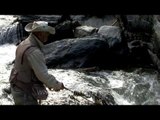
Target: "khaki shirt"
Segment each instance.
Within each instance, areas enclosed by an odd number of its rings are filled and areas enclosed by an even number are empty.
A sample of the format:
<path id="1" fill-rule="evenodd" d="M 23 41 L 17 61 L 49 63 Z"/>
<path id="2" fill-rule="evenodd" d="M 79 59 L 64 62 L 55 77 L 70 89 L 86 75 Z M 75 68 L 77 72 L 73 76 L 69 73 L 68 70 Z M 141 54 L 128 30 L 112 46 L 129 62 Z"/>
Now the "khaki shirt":
<path id="1" fill-rule="evenodd" d="M 32 52 L 31 53 L 27 55 L 27 59 L 28 59 L 30 65 L 38 79 L 42 82 L 49 88 L 59 88 L 60 86 L 59 82 L 56 80 L 54 76 L 48 73 L 48 69 L 46 65 L 45 58 L 41 48 L 43 47 L 43 43 L 40 41 L 38 39 L 35 35 L 31 34 L 31 38 L 32 36 L 35 41 L 36 39 L 36 41 L 39 45 L 40 49 L 37 49 Z"/>

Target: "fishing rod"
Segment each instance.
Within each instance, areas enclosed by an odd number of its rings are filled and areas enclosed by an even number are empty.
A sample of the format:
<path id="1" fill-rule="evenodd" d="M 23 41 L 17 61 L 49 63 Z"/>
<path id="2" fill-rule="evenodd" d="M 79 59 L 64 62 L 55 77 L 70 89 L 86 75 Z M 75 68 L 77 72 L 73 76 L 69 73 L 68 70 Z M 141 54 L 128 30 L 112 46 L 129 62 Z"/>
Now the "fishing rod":
<path id="1" fill-rule="evenodd" d="M 65 90 L 67 90 L 71 92 L 76 96 L 80 96 L 86 100 L 92 103 L 94 103 L 94 102 L 86 98 L 86 95 L 84 93 L 76 91 L 72 91 L 71 89 L 64 87 Z"/>

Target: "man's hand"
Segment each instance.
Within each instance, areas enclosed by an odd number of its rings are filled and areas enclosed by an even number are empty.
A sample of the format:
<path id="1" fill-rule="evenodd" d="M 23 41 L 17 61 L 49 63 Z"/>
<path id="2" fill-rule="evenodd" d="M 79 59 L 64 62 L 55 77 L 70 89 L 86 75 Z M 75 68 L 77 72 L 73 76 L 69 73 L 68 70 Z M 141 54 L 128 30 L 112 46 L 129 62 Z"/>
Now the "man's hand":
<path id="1" fill-rule="evenodd" d="M 61 91 L 59 90 L 64 89 L 64 84 L 61 82 L 59 82 L 59 84 L 57 88 L 54 88 L 55 91 Z"/>

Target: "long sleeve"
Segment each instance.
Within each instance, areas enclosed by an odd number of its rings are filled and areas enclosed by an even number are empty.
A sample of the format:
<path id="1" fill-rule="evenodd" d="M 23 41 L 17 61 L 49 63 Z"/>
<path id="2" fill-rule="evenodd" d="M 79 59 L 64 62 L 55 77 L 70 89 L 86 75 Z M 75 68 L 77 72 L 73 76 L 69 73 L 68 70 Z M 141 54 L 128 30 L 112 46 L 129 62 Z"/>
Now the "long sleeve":
<path id="1" fill-rule="evenodd" d="M 38 49 L 35 50 L 27 56 L 27 58 L 29 62 L 29 63 L 31 66 L 34 72 L 38 79 L 42 82 L 49 88 L 59 88 L 60 86 L 59 82 L 56 80 L 54 76 L 48 73 L 48 69 L 45 63 L 45 61 L 43 53 Z"/>

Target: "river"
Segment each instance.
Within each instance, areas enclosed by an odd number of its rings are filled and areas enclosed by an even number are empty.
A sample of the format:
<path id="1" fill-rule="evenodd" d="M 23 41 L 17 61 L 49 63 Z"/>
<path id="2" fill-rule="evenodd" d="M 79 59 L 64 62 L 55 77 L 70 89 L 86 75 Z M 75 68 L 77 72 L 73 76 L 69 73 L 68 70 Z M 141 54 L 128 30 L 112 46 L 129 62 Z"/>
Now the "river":
<path id="1" fill-rule="evenodd" d="M 73 91 L 80 91 L 84 93 L 88 97 L 85 99 L 80 96 L 74 96 L 72 92 L 68 90 L 62 90 L 58 92 L 52 91 L 48 89 L 49 95 L 47 99 L 40 104 L 45 105 L 91 105 L 94 103 L 94 99 L 88 94 L 91 92 L 95 93 L 99 92 L 102 93 L 109 92 L 114 98 L 116 104 L 121 105 L 160 105 L 160 90 L 159 75 L 157 71 L 152 69 L 146 68 L 134 68 L 129 71 L 121 70 L 104 70 L 84 73 L 76 70 L 70 69 L 66 70 L 62 69 L 49 69 L 49 73 L 55 76 L 57 80 L 63 82 L 66 87 Z M 5 44 L 0 45 L 0 101 L 0 105 L 14 105 L 12 95 L 6 93 L 2 90 L 10 85 L 8 80 L 11 68 L 12 68 L 12 64 L 9 64 L 14 60 L 16 47 L 14 44 L 5 43 Z M 0 17 L 0 28 L 5 29 L 12 23 L 15 18 L 12 16 L 8 16 L 4 15 Z"/>

